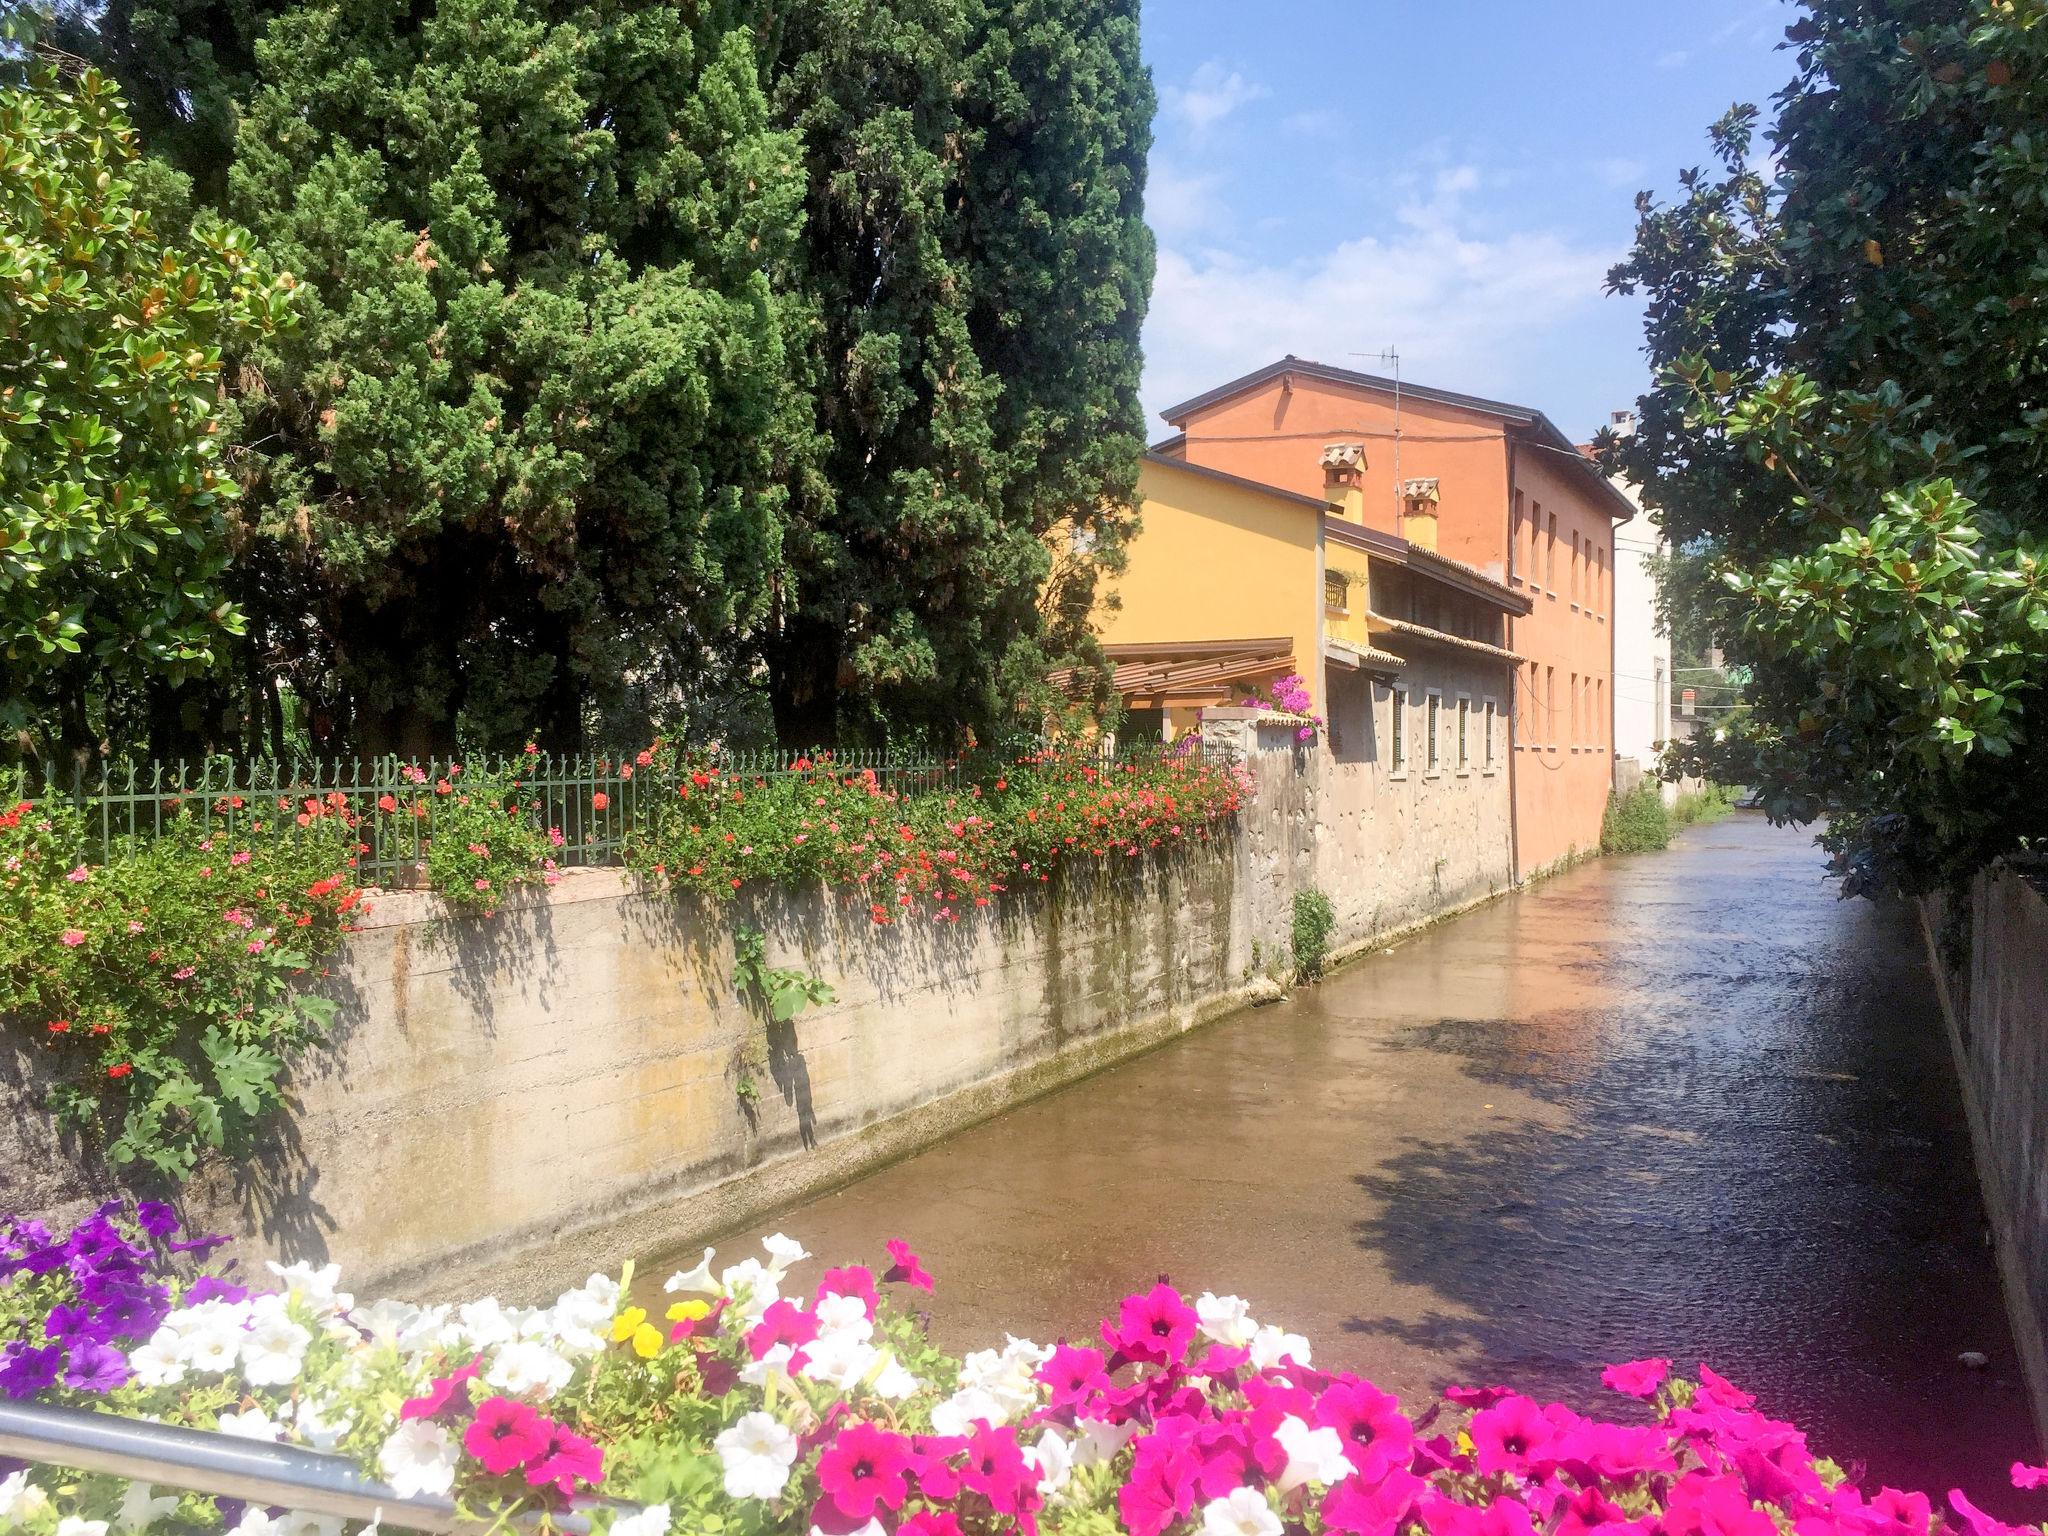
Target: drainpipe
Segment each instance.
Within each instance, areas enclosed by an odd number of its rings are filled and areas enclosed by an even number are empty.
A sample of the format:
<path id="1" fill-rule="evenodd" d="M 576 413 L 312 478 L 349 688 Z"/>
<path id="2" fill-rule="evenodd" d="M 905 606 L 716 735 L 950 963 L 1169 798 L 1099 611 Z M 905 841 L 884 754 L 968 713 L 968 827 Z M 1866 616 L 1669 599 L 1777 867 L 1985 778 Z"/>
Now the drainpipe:
<path id="1" fill-rule="evenodd" d="M 1508 692 L 1510 704 L 1510 748 L 1508 756 L 1509 830 L 1508 857 L 1511 887 L 1522 884 L 1519 858 L 1518 790 L 1521 728 L 1520 689 L 1523 675 L 1520 662 L 1509 663 L 1512 682 Z M 1516 481 L 1516 441 L 1510 430 L 1504 430 L 1507 466 L 1507 486 L 1503 504 L 1505 561 L 1503 567 L 1504 574 L 1513 564 L 1513 510 Z M 1519 655 L 1516 617 L 1509 614 L 1507 622 L 1510 650 Z M 1524 572 L 1524 593 L 1529 588 L 1528 574 Z M 1612 639 L 1610 618 L 1610 645 Z"/>

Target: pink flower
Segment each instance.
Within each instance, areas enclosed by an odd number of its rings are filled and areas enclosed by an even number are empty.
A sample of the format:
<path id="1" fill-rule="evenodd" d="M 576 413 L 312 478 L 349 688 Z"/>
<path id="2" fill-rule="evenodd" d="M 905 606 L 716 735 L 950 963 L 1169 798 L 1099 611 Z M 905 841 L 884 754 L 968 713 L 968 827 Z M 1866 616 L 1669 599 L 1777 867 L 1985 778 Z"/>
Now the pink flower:
<path id="1" fill-rule="evenodd" d="M 195 968 L 191 966 L 184 966 L 173 972 L 173 979 L 178 980 L 190 979 L 195 973 Z"/>
<path id="2" fill-rule="evenodd" d="M 762 1360 L 776 1344 L 786 1344 L 798 1349 L 818 1337 L 818 1324 L 815 1316 L 785 1298 L 772 1304 L 765 1310 L 759 1323 L 746 1334 L 746 1341 L 754 1359 Z"/>
<path id="3" fill-rule="evenodd" d="M 501 1396 L 484 1400 L 463 1436 L 464 1448 L 493 1476 L 503 1476 L 536 1459 L 548 1448 L 549 1439 L 543 1419 L 532 1407 Z"/>
<path id="4" fill-rule="evenodd" d="M 882 1277 L 884 1282 L 902 1283 L 929 1292 L 934 1290 L 933 1278 L 924 1268 L 918 1255 L 902 1239 L 889 1239 L 885 1246 L 892 1260 L 892 1266 Z"/>
<path id="5" fill-rule="evenodd" d="M 251 939 L 246 946 L 247 952 L 253 955 L 262 953 L 265 947 L 265 942 L 261 939 Z"/>
<path id="6" fill-rule="evenodd" d="M 1621 1394 L 1640 1399 L 1651 1399 L 1670 1374 L 1671 1360 L 1658 1357 L 1611 1365 L 1604 1370 L 1601 1378 L 1604 1385 Z"/>
<path id="7" fill-rule="evenodd" d="M 563 1496 L 574 1495 L 578 1481 L 594 1487 L 602 1480 L 603 1454 L 593 1442 L 543 1418 L 541 1423 L 547 1432 L 546 1442 L 537 1459 L 527 1466 L 526 1481 L 535 1488 L 552 1486 Z"/>
<path id="8" fill-rule="evenodd" d="M 1081 1405 L 1097 1394 L 1109 1390 L 1110 1381 L 1102 1354 L 1093 1348 L 1061 1344 L 1036 1372 L 1036 1379 L 1048 1388 L 1049 1406 L 1054 1409 Z"/>
<path id="9" fill-rule="evenodd" d="M 481 1362 L 481 1356 L 477 1356 L 464 1366 L 444 1377 L 432 1379 L 426 1395 L 404 1401 L 399 1414 L 402 1422 L 418 1418 L 431 1418 L 442 1412 L 454 1397 L 459 1386 L 477 1377 Z"/>
<path id="10" fill-rule="evenodd" d="M 1672 1486 L 1661 1527 L 1668 1536 L 1776 1536 L 1777 1526 L 1768 1513 L 1755 1507 L 1737 1479 L 1696 1470 L 1680 1479 Z"/>
<path id="11" fill-rule="evenodd" d="M 1422 1479 L 1404 1470 L 1393 1472 L 1377 1483 L 1368 1483 L 1355 1476 L 1341 1480 L 1324 1495 L 1322 1513 L 1325 1528 L 1355 1536 L 1392 1536 L 1405 1522 L 1426 1485 Z"/>
<path id="12" fill-rule="evenodd" d="M 815 1291 L 818 1299 L 834 1294 L 861 1298 L 871 1320 L 875 1316 L 879 1299 L 873 1275 L 867 1267 L 857 1265 L 825 1270 Z"/>
<path id="13" fill-rule="evenodd" d="M 1345 1453 L 1360 1477 L 1374 1482 L 1393 1469 L 1408 1467 L 1413 1455 L 1414 1433 L 1412 1424 L 1402 1412 L 1397 1398 L 1364 1381 L 1341 1381 L 1325 1390 L 1315 1404 L 1315 1423 L 1336 1430 L 1343 1441 Z"/>
<path id="14" fill-rule="evenodd" d="M 66 875 L 66 880 L 72 883 L 85 883 L 89 878 L 89 869 L 81 862 Z"/>
<path id="15" fill-rule="evenodd" d="M 1510 1473 L 1527 1474 L 1556 1433 L 1555 1427 L 1531 1399 L 1512 1393 L 1493 1406 L 1475 1414 L 1468 1429 L 1474 1443 L 1477 1467 L 1482 1474 Z"/>
<path id="16" fill-rule="evenodd" d="M 1199 1319 L 1174 1288 L 1162 1281 L 1149 1292 L 1127 1296 L 1120 1304 L 1118 1325 L 1113 1329 L 1106 1318 L 1101 1325 L 1103 1339 L 1123 1360 L 1171 1365 L 1181 1363 L 1195 1335 Z"/>
<path id="17" fill-rule="evenodd" d="M 1026 1461 L 1013 1427 L 993 1428 L 982 1422 L 970 1437 L 959 1479 L 967 1488 L 985 1497 L 999 1515 L 1022 1517 L 1038 1507 L 1037 1474 Z"/>
<path id="18" fill-rule="evenodd" d="M 1756 1400 L 1754 1396 L 1736 1387 L 1703 1362 L 1699 1366 L 1700 1388 L 1695 1401 L 1705 1405 L 1737 1410 L 1745 1410 L 1755 1407 Z"/>
<path id="19" fill-rule="evenodd" d="M 143 933 L 144 925 L 139 921 L 131 920 L 126 923 L 127 930 L 131 935 Z"/>
<path id="20" fill-rule="evenodd" d="M 67 947 L 74 948 L 85 942 L 87 935 L 85 931 L 73 928 L 66 928 L 60 936 L 60 941 Z"/>
<path id="21" fill-rule="evenodd" d="M 250 862 L 252 855 L 248 850 L 240 850 L 231 854 L 230 862 L 231 866 L 241 866 Z"/>
<path id="22" fill-rule="evenodd" d="M 873 1517 L 877 1505 L 899 1510 L 908 1496 L 908 1475 L 912 1466 L 912 1449 L 908 1438 L 866 1422 L 856 1422 L 841 1429 L 820 1457 L 815 1472 L 819 1487 L 839 1512 L 857 1525 Z"/>
<path id="23" fill-rule="evenodd" d="M 2014 1462 L 2011 1468 L 2010 1475 L 2013 1486 L 2020 1489 L 2033 1490 L 2048 1487 L 2048 1465 L 2033 1466 L 2020 1462 Z"/>

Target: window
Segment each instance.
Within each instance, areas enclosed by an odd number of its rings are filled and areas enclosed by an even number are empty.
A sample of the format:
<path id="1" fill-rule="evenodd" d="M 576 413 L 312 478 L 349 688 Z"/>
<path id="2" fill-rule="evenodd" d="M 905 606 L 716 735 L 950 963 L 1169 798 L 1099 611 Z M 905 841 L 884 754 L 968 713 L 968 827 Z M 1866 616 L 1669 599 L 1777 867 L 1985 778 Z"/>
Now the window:
<path id="1" fill-rule="evenodd" d="M 1346 611 L 1346 602 L 1348 594 L 1348 584 L 1346 578 L 1339 573 L 1329 572 L 1324 576 L 1324 600 L 1326 608 L 1342 613 Z"/>
<path id="2" fill-rule="evenodd" d="M 1489 699 L 1484 702 L 1483 721 L 1483 767 L 1488 774 L 1496 770 L 1496 725 L 1498 706 L 1494 700 Z"/>
<path id="3" fill-rule="evenodd" d="M 1546 569 L 1545 586 L 1550 596 L 1554 598 L 1556 594 L 1556 562 L 1558 539 L 1556 514 L 1549 514 L 1547 525 Z"/>
<path id="4" fill-rule="evenodd" d="M 1457 767 L 1460 773 L 1469 771 L 1471 764 L 1469 737 L 1471 711 L 1469 698 L 1461 696 L 1457 699 L 1456 728 Z"/>
<path id="5" fill-rule="evenodd" d="M 1540 744 L 1540 712 L 1538 707 L 1540 695 L 1541 665 L 1531 660 L 1529 664 L 1527 684 L 1526 703 L 1518 719 L 1517 744 L 1530 747 Z"/>
<path id="6" fill-rule="evenodd" d="M 1572 672 L 1569 681 L 1569 740 L 1575 751 L 1581 743 L 1580 676 Z"/>
<path id="7" fill-rule="evenodd" d="M 1595 746 L 1604 746 L 1607 742 L 1607 725 L 1608 721 L 1605 697 L 1605 679 L 1597 679 L 1596 684 Z"/>
<path id="8" fill-rule="evenodd" d="M 1096 528 L 1076 525 L 1069 529 L 1069 543 L 1071 553 L 1077 556 L 1085 556 L 1093 553 L 1097 546 L 1098 537 Z"/>
<path id="9" fill-rule="evenodd" d="M 1441 696 L 1434 690 L 1426 695 L 1425 718 L 1425 751 L 1426 771 L 1433 774 L 1440 771 L 1440 728 Z"/>
<path id="10" fill-rule="evenodd" d="M 1577 531 L 1572 531 L 1571 539 L 1568 576 L 1570 591 L 1570 601 L 1574 607 L 1580 606 L 1582 586 L 1581 561 L 1581 545 L 1580 536 Z"/>
<path id="11" fill-rule="evenodd" d="M 1593 605 L 1596 611 L 1603 615 L 1606 611 L 1607 552 L 1604 546 L 1596 547 L 1594 559 Z"/>
<path id="12" fill-rule="evenodd" d="M 1392 692 L 1392 711 L 1390 735 L 1391 759 L 1391 773 L 1404 776 L 1408 767 L 1407 716 L 1409 705 L 1409 691 L 1404 687 L 1396 687 Z"/>
<path id="13" fill-rule="evenodd" d="M 1522 541 L 1525 518 L 1524 493 L 1518 489 L 1513 493 L 1510 538 L 1508 556 L 1508 573 L 1510 582 L 1520 581 L 1524 573 L 1522 569 Z"/>
<path id="14" fill-rule="evenodd" d="M 1546 666 L 1543 708 L 1544 718 L 1543 736 L 1551 751 L 1556 749 L 1555 666 Z"/>

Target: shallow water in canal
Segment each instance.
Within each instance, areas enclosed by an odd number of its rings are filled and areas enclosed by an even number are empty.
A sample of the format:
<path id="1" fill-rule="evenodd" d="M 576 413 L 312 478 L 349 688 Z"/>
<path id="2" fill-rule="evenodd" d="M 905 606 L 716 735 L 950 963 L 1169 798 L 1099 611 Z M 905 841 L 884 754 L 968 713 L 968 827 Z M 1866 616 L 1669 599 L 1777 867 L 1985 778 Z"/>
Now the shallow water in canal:
<path id="1" fill-rule="evenodd" d="M 1501 1381 L 1592 1407 L 1602 1363 L 1656 1353 L 1709 1362 L 1807 1429 L 1815 1451 L 1867 1467 L 1870 1481 L 1940 1491 L 1957 1484 L 2010 1519 L 2048 1517 L 2048 1495 L 2012 1495 L 2004 1468 L 2037 1452 L 1989 1249 L 1964 1120 L 1930 981 L 1907 913 L 1837 898 L 1808 835 L 1741 815 L 1684 833 L 1668 853 L 1598 861 L 1425 932 L 1273 1007 L 1239 1015 L 996 1119 L 720 1245 L 729 1255 L 778 1227 L 829 1260 L 882 1262 L 885 1238 L 907 1238 L 938 1277 L 933 1330 L 948 1347 L 1084 1333 L 1120 1295 L 1163 1272 L 1184 1288 L 1242 1294 L 1258 1317 L 1310 1335 L 1318 1363 L 1359 1369 L 1414 1401 L 1448 1382 Z M 1990 1357 L 1980 1372 L 1957 1363 L 1967 1349 Z"/>

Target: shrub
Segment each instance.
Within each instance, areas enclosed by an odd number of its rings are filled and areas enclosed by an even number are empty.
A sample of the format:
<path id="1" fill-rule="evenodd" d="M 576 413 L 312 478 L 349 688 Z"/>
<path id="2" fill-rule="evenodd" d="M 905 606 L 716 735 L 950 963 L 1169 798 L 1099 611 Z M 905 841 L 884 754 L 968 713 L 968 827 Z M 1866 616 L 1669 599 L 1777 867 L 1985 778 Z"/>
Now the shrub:
<path id="1" fill-rule="evenodd" d="M 278 1079 L 293 1050 L 321 1033 L 333 1004 L 303 989 L 319 958 L 337 945 L 360 895 L 353 884 L 354 838 L 341 817 L 317 799 L 258 805 L 234 795 L 213 802 L 173 801 L 162 835 L 134 844 L 113 864 L 87 865 L 80 813 L 67 802 L 19 803 L 0 817 L 0 1008 L 51 1062 L 56 1078 L 50 1106 L 61 1122 L 100 1137 L 116 1164 L 139 1162 L 174 1178 L 189 1172 L 202 1148 L 242 1149 L 259 1117 L 279 1100 Z"/>
<path id="2" fill-rule="evenodd" d="M 1334 928 L 1334 911 L 1329 898 L 1319 891 L 1312 889 L 1296 892 L 1293 899 L 1291 943 L 1296 979 L 1300 981 L 1314 981 L 1324 974 L 1330 936 Z"/>
<path id="3" fill-rule="evenodd" d="M 1603 820 L 1601 847 L 1604 854 L 1638 853 L 1663 850 L 1668 846 L 1671 830 L 1658 781 L 1645 779 L 1625 794 L 1610 794 Z"/>
<path id="4" fill-rule="evenodd" d="M 1368 1379 L 1312 1366 L 1311 1341 L 1253 1317 L 1246 1300 L 1205 1293 L 1191 1300 L 1163 1281 L 1125 1299 L 1098 1329 L 1103 1346 L 1018 1340 L 957 1359 L 932 1349 L 911 1309 L 934 1285 L 915 1252 L 892 1240 L 886 1266 L 846 1265 L 797 1283 L 791 1272 L 811 1257 L 786 1236 L 714 1274 L 712 1252 L 642 1302 L 619 1280 L 596 1274 L 543 1309 L 508 1309 L 489 1297 L 456 1306 L 354 1305 L 335 1266 L 271 1265 L 279 1290 L 180 1276 L 175 1213 L 145 1204 L 131 1221 L 110 1207 L 61 1239 L 34 1222 L 0 1221 L 2 1384 L 11 1396 L 339 1452 L 403 1497 L 452 1495 L 476 1524 L 496 1529 L 579 1505 L 605 1536 L 719 1531 L 776 1536 L 819 1530 L 922 1536 L 1112 1536 L 1377 1536 L 1600 1531 L 1822 1536 L 2035 1536 L 1983 1514 L 1958 1490 L 1950 1518 L 1920 1494 L 1864 1490 L 1707 1365 L 1687 1381 L 1660 1358 L 1609 1366 L 1601 1380 L 1629 1404 L 1622 1423 L 1495 1387 L 1451 1388 L 1416 1417 Z M 320 1524 L 132 1485 L 122 1476 L 33 1467 L 0 1481 L 0 1509 L 34 1536 L 80 1532 L 78 1521 L 220 1529 L 256 1536 Z M 2017 1465 L 2013 1481 L 2033 1487 L 2048 1470 Z"/>
<path id="5" fill-rule="evenodd" d="M 1701 790 L 1687 792 L 1679 796 L 1671 812 L 1673 819 L 1683 824 L 1712 821 L 1725 817 L 1733 809 L 1737 793 L 1733 787 L 1709 782 Z"/>

